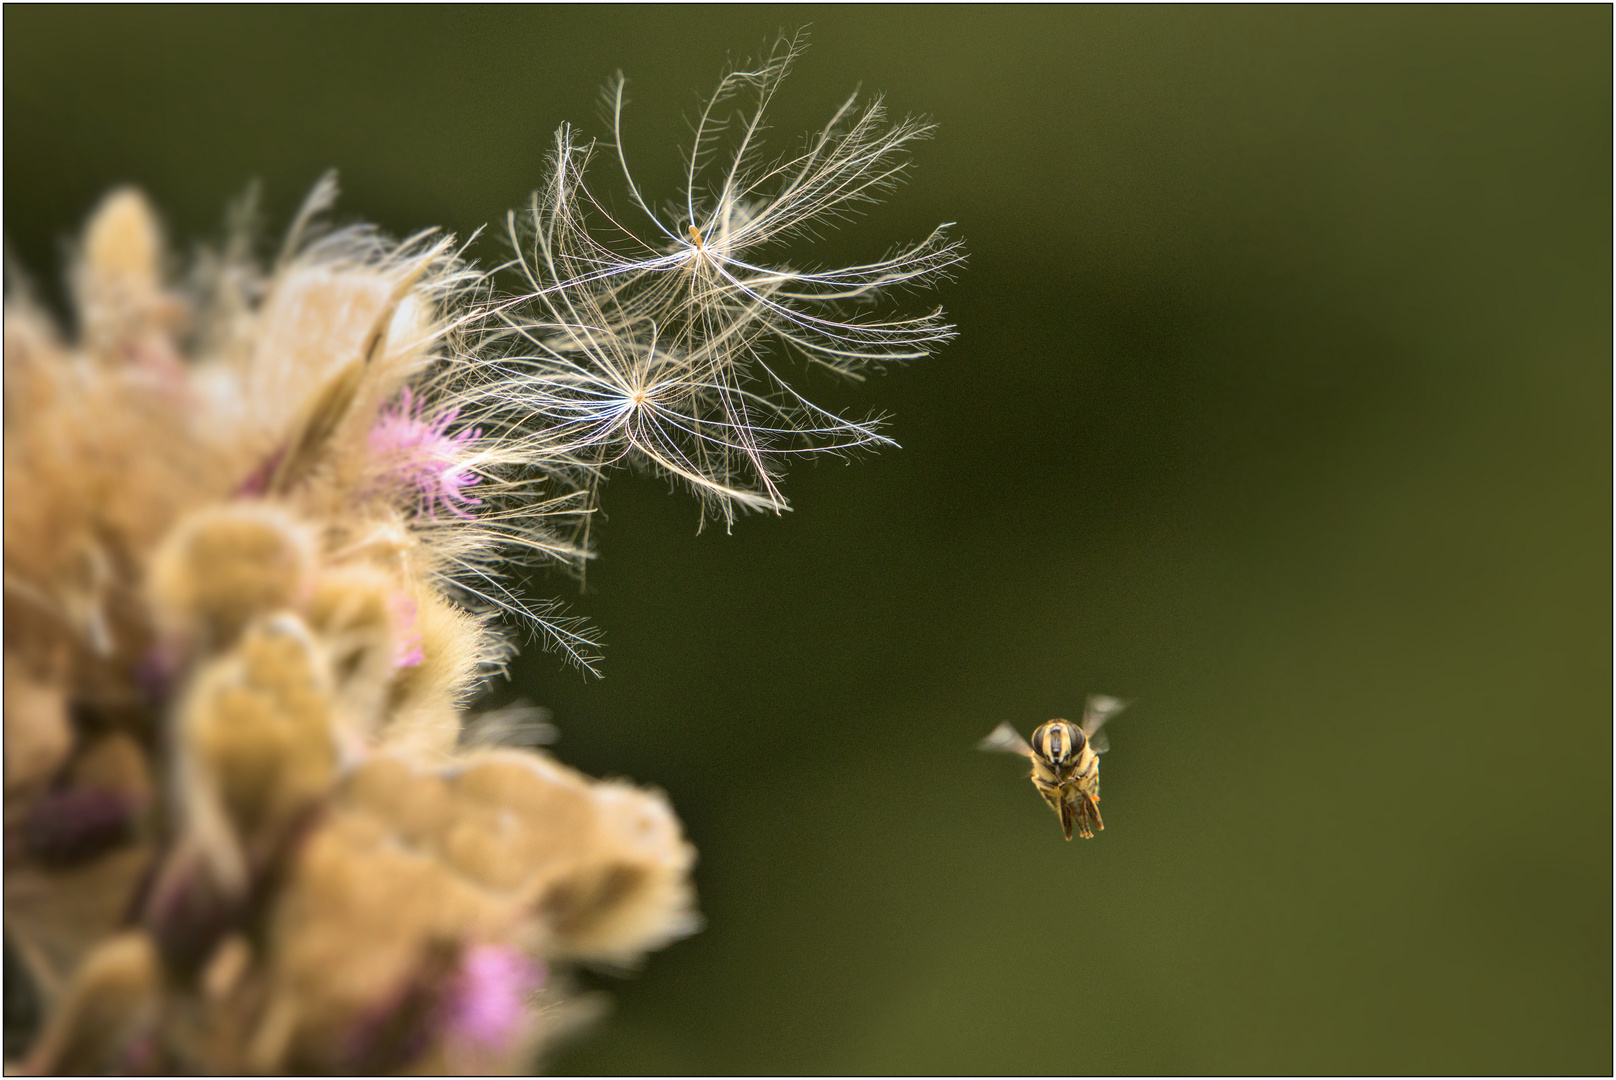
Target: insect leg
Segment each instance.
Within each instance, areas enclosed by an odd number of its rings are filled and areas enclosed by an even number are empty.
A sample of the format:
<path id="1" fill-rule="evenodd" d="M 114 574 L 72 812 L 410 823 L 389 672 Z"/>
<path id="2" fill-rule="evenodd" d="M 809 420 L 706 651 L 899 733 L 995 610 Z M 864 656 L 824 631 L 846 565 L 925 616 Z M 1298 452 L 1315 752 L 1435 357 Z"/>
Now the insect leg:
<path id="1" fill-rule="evenodd" d="M 1100 812 L 1098 808 L 1098 796 L 1085 796 L 1084 803 L 1084 811 L 1086 818 L 1092 819 L 1094 826 L 1097 830 L 1103 831 L 1104 827 Z"/>

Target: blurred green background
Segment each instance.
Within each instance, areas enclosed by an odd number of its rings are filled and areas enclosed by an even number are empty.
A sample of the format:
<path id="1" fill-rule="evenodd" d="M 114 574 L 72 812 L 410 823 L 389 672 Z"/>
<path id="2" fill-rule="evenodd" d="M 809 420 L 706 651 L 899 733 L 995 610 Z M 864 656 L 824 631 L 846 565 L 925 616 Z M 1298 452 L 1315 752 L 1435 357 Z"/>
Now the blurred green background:
<path id="1" fill-rule="evenodd" d="M 540 579 L 608 633 L 606 679 L 588 682 L 543 653 L 522 660 L 513 690 L 554 709 L 568 763 L 665 787 L 703 854 L 697 877 L 708 927 L 626 980 L 589 976 L 617 999 L 611 1018 L 553 1065 L 593 1073 L 1609 1073 L 1612 1067 L 1611 397 L 1612 15 L 1610 7 L 1136 8 L 8 8 L 4 11 L 4 226 L 11 253 L 56 284 L 63 242 L 109 184 L 136 180 L 152 193 L 182 248 L 217 235 L 227 201 L 261 178 L 273 234 L 326 167 L 341 169 L 344 211 L 402 233 L 437 223 L 464 233 L 524 203 L 560 121 L 598 133 L 597 90 L 620 67 L 634 95 L 627 132 L 645 189 L 672 195 L 693 110 L 723 72 L 781 29 L 810 24 L 813 43 L 774 111 L 777 149 L 822 120 L 856 83 L 943 125 L 889 205 L 801 252 L 803 261 L 858 261 L 957 220 L 972 262 L 941 294 L 961 337 L 934 358 L 858 387 L 805 378 L 808 390 L 838 408 L 891 410 L 902 452 L 796 469 L 786 482 L 796 511 L 697 534 L 694 503 L 627 474 L 611 483 L 589 590 Z M 1068 845 L 1016 762 L 971 749 L 994 724 L 1073 716 L 1096 690 L 1131 698 L 1104 764 L 1106 832 Z"/>

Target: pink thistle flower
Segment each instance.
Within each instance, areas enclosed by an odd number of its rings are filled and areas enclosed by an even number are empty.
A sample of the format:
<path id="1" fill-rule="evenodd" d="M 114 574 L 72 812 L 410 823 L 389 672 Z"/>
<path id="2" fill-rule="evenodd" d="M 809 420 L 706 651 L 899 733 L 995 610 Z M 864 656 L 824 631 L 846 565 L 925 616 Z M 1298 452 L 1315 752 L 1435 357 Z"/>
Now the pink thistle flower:
<path id="1" fill-rule="evenodd" d="M 422 514 L 434 518 L 439 505 L 460 518 L 471 519 L 474 515 L 463 507 L 480 505 L 480 501 L 465 494 L 463 489 L 478 483 L 480 477 L 463 462 L 467 446 L 481 437 L 481 429 L 462 429 L 450 435 L 448 428 L 459 417 L 458 405 L 428 418 L 423 401 L 419 401 L 406 386 L 397 404 L 383 409 L 369 435 L 369 449 L 391 483 L 403 488 L 415 488 Z"/>
<path id="2" fill-rule="evenodd" d="M 395 593 L 390 605 L 395 624 L 403 636 L 395 647 L 394 667 L 400 669 L 416 666 L 422 663 L 425 657 L 421 633 L 407 633 L 415 625 L 418 613 L 418 606 L 415 600 L 402 593 Z"/>
<path id="3" fill-rule="evenodd" d="M 444 1004 L 445 1029 L 455 1037 L 494 1053 L 504 1052 L 519 1034 L 526 1016 L 529 997 L 543 986 L 547 974 L 544 967 L 530 960 L 513 948 L 490 945 L 478 945 L 466 950 L 448 989 Z"/>
<path id="4" fill-rule="evenodd" d="M 424 649 L 420 643 L 421 635 L 413 635 L 401 644 L 399 654 L 395 660 L 395 667 L 400 669 L 417 666 L 423 662 L 425 658 Z"/>

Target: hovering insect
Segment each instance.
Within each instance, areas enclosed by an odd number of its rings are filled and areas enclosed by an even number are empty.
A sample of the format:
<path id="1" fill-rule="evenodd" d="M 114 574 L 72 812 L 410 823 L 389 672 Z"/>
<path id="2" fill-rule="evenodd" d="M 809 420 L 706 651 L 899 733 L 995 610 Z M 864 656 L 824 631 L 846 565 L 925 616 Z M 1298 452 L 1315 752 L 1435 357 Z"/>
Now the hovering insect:
<path id="1" fill-rule="evenodd" d="M 1053 719 L 1037 727 L 1028 742 L 1007 722 L 1001 724 L 978 745 L 981 750 L 1019 754 L 1031 760 L 1033 785 L 1059 816 L 1066 841 L 1072 838 L 1074 821 L 1081 838 L 1093 838 L 1093 830 L 1105 828 L 1097 806 L 1100 799 L 1098 755 L 1109 750 L 1109 740 L 1100 729 L 1107 720 L 1127 706 L 1122 700 L 1103 695 L 1091 695 L 1087 701 L 1081 726 L 1062 719 Z"/>

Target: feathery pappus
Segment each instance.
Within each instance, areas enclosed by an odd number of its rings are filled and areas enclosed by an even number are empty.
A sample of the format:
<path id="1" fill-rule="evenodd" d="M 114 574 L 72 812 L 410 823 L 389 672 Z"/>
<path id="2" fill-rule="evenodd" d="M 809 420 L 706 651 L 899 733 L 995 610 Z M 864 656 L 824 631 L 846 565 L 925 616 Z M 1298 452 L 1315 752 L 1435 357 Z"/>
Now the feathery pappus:
<path id="1" fill-rule="evenodd" d="M 977 746 L 980 750 L 1018 754 L 1032 761 L 1031 780 L 1041 796 L 1058 815 L 1066 841 L 1072 839 L 1074 822 L 1081 837 L 1088 839 L 1104 827 L 1099 810 L 1099 755 L 1109 751 L 1109 738 L 1100 730 L 1106 721 L 1126 707 L 1127 702 L 1105 695 L 1089 695 L 1080 725 L 1064 719 L 1051 719 L 1034 730 L 1030 740 L 1023 738 L 1008 721 L 1000 724 Z"/>

